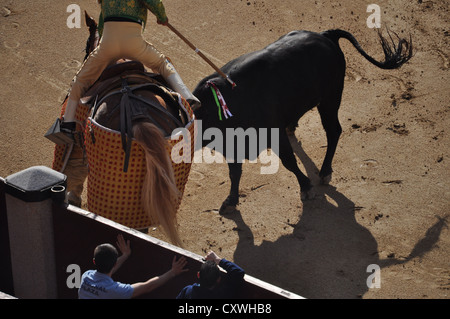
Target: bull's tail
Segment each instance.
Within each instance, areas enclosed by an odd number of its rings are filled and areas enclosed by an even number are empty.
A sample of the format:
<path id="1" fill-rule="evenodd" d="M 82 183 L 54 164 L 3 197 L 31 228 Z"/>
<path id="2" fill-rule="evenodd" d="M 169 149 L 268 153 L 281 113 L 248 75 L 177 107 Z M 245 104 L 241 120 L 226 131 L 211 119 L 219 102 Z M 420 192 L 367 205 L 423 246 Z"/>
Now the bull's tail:
<path id="1" fill-rule="evenodd" d="M 397 46 L 389 30 L 388 33 L 389 39 L 384 37 L 378 29 L 378 33 L 380 42 L 384 52 L 385 58 L 384 62 L 379 62 L 370 56 L 363 50 L 358 42 L 352 34 L 343 30 L 335 29 L 337 30 L 327 30 L 321 34 L 333 41 L 338 45 L 338 41 L 340 38 L 344 38 L 350 41 L 360 54 L 366 58 L 370 62 L 380 68 L 385 69 L 397 69 L 411 59 L 412 55 L 412 50 L 413 48 L 411 38 L 411 36 L 409 42 L 405 39 L 401 38 L 396 34 L 394 34 L 398 41 Z"/>
<path id="2" fill-rule="evenodd" d="M 150 216 L 151 220 L 157 220 L 171 241 L 175 244 L 181 246 L 181 241 L 178 234 L 176 217 L 178 200 L 180 195 L 176 185 L 171 161 L 165 148 L 166 142 L 159 129 L 153 124 L 146 122 L 142 122 L 133 126 L 133 133 L 136 140 L 143 148 L 145 153 L 147 170 L 142 191 L 142 204 L 145 212 Z"/>

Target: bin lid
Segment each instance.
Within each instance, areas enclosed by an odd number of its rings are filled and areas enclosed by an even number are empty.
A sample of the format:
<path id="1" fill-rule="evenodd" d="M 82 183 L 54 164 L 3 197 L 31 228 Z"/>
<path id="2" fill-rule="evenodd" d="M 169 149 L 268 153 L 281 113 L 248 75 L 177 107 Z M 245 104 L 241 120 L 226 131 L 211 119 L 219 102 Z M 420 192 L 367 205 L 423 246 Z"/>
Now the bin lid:
<path id="1" fill-rule="evenodd" d="M 45 166 L 34 166 L 6 177 L 5 182 L 5 192 L 26 202 L 37 202 L 45 200 L 51 197 L 52 193 L 51 191 L 52 187 L 59 185 L 66 187 L 67 180 L 67 176 L 63 174 Z"/>

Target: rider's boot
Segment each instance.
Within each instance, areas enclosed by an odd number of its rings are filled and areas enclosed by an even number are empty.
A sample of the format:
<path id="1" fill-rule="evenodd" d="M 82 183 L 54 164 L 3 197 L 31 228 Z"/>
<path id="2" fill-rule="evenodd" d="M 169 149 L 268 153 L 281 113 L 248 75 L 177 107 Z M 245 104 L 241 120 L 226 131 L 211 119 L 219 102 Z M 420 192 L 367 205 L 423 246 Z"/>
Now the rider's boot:
<path id="1" fill-rule="evenodd" d="M 76 130 L 76 125 L 75 118 L 76 110 L 78 106 L 78 102 L 69 98 L 67 102 L 66 108 L 64 114 L 63 120 L 60 126 L 60 130 L 65 134 L 71 139 L 74 140 L 74 134 Z"/>
<path id="2" fill-rule="evenodd" d="M 66 109 L 63 120 L 58 118 L 46 134 L 45 136 L 52 141 L 57 144 L 71 144 L 75 142 L 75 137 L 76 128 L 75 115 L 78 104 L 77 102 L 69 99 L 67 102 Z"/>
<path id="3" fill-rule="evenodd" d="M 166 80 L 170 87 L 182 96 L 189 104 L 194 111 L 199 108 L 201 107 L 201 103 L 199 99 L 192 94 L 192 93 L 186 86 L 177 72 L 175 71 L 176 72 L 171 74 L 164 80 Z"/>

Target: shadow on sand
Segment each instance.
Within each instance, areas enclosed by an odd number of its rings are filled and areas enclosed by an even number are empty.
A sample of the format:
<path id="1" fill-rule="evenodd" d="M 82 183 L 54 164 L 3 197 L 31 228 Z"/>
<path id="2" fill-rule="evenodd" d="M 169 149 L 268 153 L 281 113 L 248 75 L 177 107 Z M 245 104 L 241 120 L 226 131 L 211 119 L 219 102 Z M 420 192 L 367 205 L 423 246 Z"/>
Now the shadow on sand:
<path id="1" fill-rule="evenodd" d="M 373 274 L 373 269 L 368 269 L 369 265 L 375 264 L 382 268 L 407 262 L 413 258 L 422 256 L 433 248 L 439 239 L 441 231 L 447 222 L 447 217 L 439 219 L 427 232 L 423 239 L 417 243 L 408 257 L 400 259 L 392 258 L 380 259 L 377 241 L 368 229 L 360 225 L 355 219 L 355 204 L 331 185 L 316 185 L 315 190 L 315 199 L 304 202 L 299 222 L 291 225 L 294 229 L 291 234 L 282 236 L 273 242 L 264 241 L 259 245 L 255 245 L 252 231 L 245 223 L 239 210 L 222 216 L 235 222 L 239 237 L 233 260 L 249 274 L 307 298 L 361 298 L 368 290 L 367 278 Z M 294 150 L 305 167 L 308 176 L 312 176 L 319 170 L 302 149 L 299 142 L 291 140 Z"/>

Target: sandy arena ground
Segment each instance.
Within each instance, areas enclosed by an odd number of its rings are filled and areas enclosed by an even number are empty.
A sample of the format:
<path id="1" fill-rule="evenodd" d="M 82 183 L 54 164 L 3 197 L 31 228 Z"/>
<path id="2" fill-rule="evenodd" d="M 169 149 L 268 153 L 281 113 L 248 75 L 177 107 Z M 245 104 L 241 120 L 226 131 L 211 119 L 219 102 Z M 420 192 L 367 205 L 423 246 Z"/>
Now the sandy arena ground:
<path id="1" fill-rule="evenodd" d="M 300 121 L 294 142 L 302 168 L 317 186 L 315 199 L 302 203 L 295 177 L 281 166 L 275 175 L 260 175 L 260 164 L 244 164 L 239 210 L 221 217 L 218 210 L 229 189 L 227 164 L 194 164 L 179 213 L 179 228 L 186 249 L 202 255 L 211 249 L 240 265 L 251 275 L 308 298 L 450 298 L 450 239 L 448 225 L 450 209 L 450 160 L 448 128 L 450 124 L 449 56 L 450 52 L 449 2 L 445 0 L 419 1 L 398 0 L 394 1 L 378 0 L 383 28 L 388 27 L 403 37 L 413 36 L 414 58 L 399 70 L 385 71 L 370 64 L 345 40 L 340 40 L 348 65 L 340 117 L 343 130 L 334 161 L 333 179 L 328 187 L 318 185 L 318 172 L 325 153 L 326 139 L 316 110 L 309 112 Z M 83 58 L 87 31 L 82 21 L 81 28 L 67 28 L 68 6 L 73 3 L 97 18 L 99 10 L 95 0 L 22 1 L 0 0 L 0 176 L 4 177 L 34 165 L 51 165 L 54 145 L 42 136 L 60 113 L 60 104 Z M 382 55 L 376 32 L 366 25 L 368 1 L 284 0 L 193 0 L 187 1 L 165 0 L 164 4 L 171 23 L 219 66 L 244 53 L 260 49 L 291 30 L 302 29 L 320 32 L 331 28 L 340 28 L 352 32 L 367 52 L 381 61 Z M 145 37 L 171 58 L 182 77 L 191 89 L 213 70 L 168 28 L 156 24 L 154 16 L 150 15 Z M 373 264 L 380 266 L 380 288 L 368 288 L 366 281 L 373 271 L 367 267 Z M 150 230 L 150 235 L 165 239 L 160 230 Z"/>

